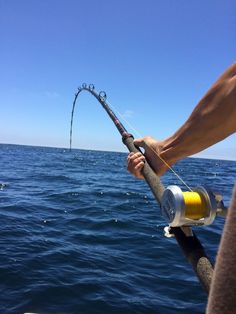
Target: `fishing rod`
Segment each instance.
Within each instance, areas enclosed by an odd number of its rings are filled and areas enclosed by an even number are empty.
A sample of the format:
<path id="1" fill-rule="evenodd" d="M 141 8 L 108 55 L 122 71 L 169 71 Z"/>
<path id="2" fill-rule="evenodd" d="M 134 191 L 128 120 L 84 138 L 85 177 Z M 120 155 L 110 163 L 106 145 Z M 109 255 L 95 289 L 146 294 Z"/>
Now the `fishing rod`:
<path id="1" fill-rule="evenodd" d="M 209 293 L 210 286 L 213 274 L 213 266 L 206 254 L 204 248 L 191 227 L 198 225 L 207 225 L 212 223 L 218 214 L 224 216 L 226 211 L 222 199 L 220 195 L 202 187 L 196 189 L 190 192 L 184 192 L 177 186 L 170 186 L 165 189 L 160 179 L 155 173 L 147 161 L 145 161 L 142 173 L 155 198 L 168 222 L 168 227 L 165 228 L 166 236 L 174 236 L 188 261 L 191 264 L 205 291 Z M 117 128 L 122 138 L 124 144 L 130 152 L 141 152 L 133 143 L 134 139 L 133 135 L 129 133 L 115 114 L 106 101 L 107 96 L 104 91 L 97 93 L 93 84 L 88 85 L 84 83 L 77 90 L 73 103 L 71 115 L 70 134 L 70 151 L 72 146 L 72 138 L 73 120 L 75 107 L 78 96 L 82 91 L 86 91 L 93 95 L 99 102 L 105 110 Z"/>

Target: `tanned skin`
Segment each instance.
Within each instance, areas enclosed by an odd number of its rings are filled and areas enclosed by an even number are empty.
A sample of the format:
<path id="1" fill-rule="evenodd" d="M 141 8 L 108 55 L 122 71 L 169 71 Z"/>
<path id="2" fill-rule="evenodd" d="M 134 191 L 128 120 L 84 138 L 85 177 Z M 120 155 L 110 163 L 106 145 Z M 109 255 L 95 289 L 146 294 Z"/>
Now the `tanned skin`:
<path id="1" fill-rule="evenodd" d="M 229 136 L 236 131 L 236 63 L 234 63 L 224 72 L 203 97 L 197 105 L 188 119 L 173 135 L 162 141 L 158 141 L 149 136 L 139 139 L 134 140 L 135 145 L 145 149 L 145 157 L 140 153 L 130 153 L 128 157 L 128 169 L 132 174 L 138 178 L 143 179 L 141 172 L 146 158 L 157 175 L 160 176 L 164 174 L 168 168 L 161 158 L 170 166 L 174 164 L 179 160 L 197 153 Z"/>

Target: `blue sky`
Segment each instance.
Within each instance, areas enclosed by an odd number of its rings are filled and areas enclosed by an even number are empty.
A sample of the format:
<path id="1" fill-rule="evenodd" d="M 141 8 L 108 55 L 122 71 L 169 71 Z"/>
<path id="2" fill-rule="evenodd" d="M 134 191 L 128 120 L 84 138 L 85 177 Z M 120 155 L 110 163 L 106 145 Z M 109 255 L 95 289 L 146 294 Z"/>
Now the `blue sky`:
<path id="1" fill-rule="evenodd" d="M 75 91 L 84 82 L 93 83 L 97 90 L 105 90 L 108 96 L 108 100 L 129 122 L 142 135 L 151 135 L 158 139 L 162 139 L 172 134 L 187 118 L 197 103 L 211 85 L 224 70 L 235 61 L 236 51 L 235 31 L 236 27 L 236 2 L 232 0 L 210 0 L 206 1 L 180 0 L 92 0 L 88 1 L 72 0 L 0 0 L 0 142 L 48 146 L 69 147 L 69 128 L 72 103 Z M 74 124 L 73 147 L 105 150 L 126 151 L 119 134 L 99 104 L 90 94 L 82 93 L 78 100 Z M 236 159 L 236 134 L 200 154 L 205 157 Z M 131 132 L 131 128 L 124 123 Z"/>

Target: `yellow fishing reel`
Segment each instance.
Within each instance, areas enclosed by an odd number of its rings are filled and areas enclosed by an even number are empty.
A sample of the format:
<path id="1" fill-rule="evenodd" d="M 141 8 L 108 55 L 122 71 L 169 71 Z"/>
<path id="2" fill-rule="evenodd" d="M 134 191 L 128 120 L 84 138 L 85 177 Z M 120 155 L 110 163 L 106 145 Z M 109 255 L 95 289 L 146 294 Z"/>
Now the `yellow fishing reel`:
<path id="1" fill-rule="evenodd" d="M 183 192 L 178 186 L 172 185 L 167 187 L 163 194 L 161 202 L 161 207 L 163 216 L 165 216 L 168 222 L 171 227 L 191 226 L 198 225 L 208 225 L 212 224 L 217 214 L 224 216 L 226 212 L 226 209 L 223 204 L 222 197 L 219 193 L 215 193 L 205 187 L 199 187 L 189 192 Z"/>

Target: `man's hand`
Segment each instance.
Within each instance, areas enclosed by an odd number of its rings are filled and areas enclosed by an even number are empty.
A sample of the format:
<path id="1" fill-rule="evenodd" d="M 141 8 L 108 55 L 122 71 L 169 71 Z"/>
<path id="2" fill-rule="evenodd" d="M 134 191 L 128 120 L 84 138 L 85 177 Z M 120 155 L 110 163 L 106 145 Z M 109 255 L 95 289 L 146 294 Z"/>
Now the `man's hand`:
<path id="1" fill-rule="evenodd" d="M 127 166 L 128 171 L 136 177 L 140 179 L 143 179 L 141 172 L 144 165 L 145 159 L 146 158 L 149 164 L 157 175 L 160 176 L 164 174 L 168 168 L 164 161 L 163 163 L 163 158 L 161 157 L 162 147 L 163 149 L 163 144 L 161 141 L 157 141 L 153 138 L 148 136 L 141 139 L 138 139 L 134 140 L 134 142 L 135 146 L 144 148 L 145 151 L 144 156 L 140 153 L 130 153 L 128 156 L 128 168 Z"/>
<path id="2" fill-rule="evenodd" d="M 143 147 L 145 151 L 144 155 L 150 165 L 157 175 L 160 176 L 164 174 L 168 168 L 174 164 L 179 160 L 197 153 L 222 140 L 236 131 L 236 62 L 232 66 L 227 69 L 224 73 L 209 90 L 206 94 L 200 101 L 184 124 L 171 136 L 163 141 L 157 141 L 151 137 L 145 137 L 134 141 L 134 144 L 139 147 Z M 144 164 L 144 160 L 140 153 L 128 155 L 128 169 L 135 177 L 142 178 L 141 170 Z"/>

